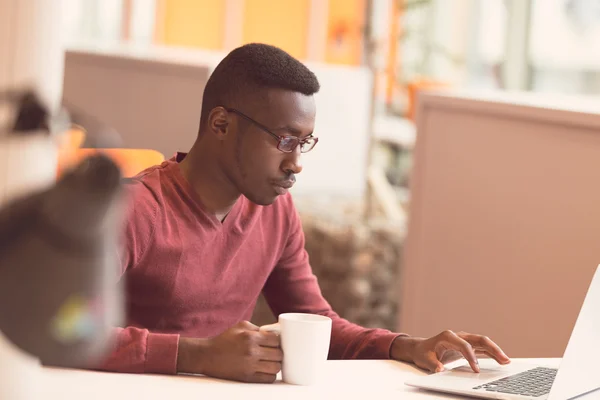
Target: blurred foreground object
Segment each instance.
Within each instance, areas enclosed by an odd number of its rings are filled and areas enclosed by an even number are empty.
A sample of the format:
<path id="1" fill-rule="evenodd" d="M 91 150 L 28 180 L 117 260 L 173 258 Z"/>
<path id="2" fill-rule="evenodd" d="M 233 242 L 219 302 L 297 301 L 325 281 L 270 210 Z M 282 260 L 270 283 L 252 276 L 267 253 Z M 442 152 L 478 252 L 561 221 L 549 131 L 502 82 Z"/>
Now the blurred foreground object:
<path id="1" fill-rule="evenodd" d="M 32 91 L 13 90 L 0 93 L 0 398 L 6 398 L 6 383 L 10 383 L 10 367 L 21 365 L 26 370 L 39 363 L 29 357 L 25 353 L 47 364 L 66 366 L 91 365 L 100 359 L 106 346 L 110 327 L 120 323 L 122 311 L 121 291 L 116 288 L 117 244 L 120 220 L 119 216 L 120 170 L 107 156 L 95 155 L 82 161 L 56 183 L 57 162 L 61 139 L 68 138 L 67 148 L 80 146 L 84 136 L 71 126 L 67 113 L 63 111 L 53 116 Z"/>
<path id="2" fill-rule="evenodd" d="M 43 188 L 47 188 L 55 183 L 58 154 L 57 138 L 69 128 L 70 122 L 65 112 L 58 113 L 55 117 L 51 118 L 49 111 L 32 91 L 15 89 L 0 92 L 0 206 L 13 199 Z"/>
<path id="3" fill-rule="evenodd" d="M 47 238 L 55 239 L 51 234 L 41 235 L 39 221 L 48 221 L 47 226 L 55 226 L 55 231 L 74 235 L 72 222 L 55 219 L 67 210 L 79 216 L 77 208 L 86 198 L 81 192 L 88 189 L 84 183 L 90 175 L 107 168 L 98 166 L 84 170 L 59 187 L 55 187 L 58 149 L 56 135 L 67 130 L 63 125 L 65 113 L 57 113 L 62 96 L 63 76 L 62 3 L 39 0 L 0 0 L 0 44 L 0 137 L 0 400 L 30 400 L 43 398 L 45 390 L 38 357 L 44 362 L 60 364 L 77 364 L 81 360 L 91 360 L 102 345 L 101 334 L 95 337 L 82 335 L 87 340 L 77 340 L 77 333 L 86 330 L 70 329 L 69 321 L 77 321 L 83 298 L 103 291 L 110 282 L 98 280 L 98 276 L 108 271 L 109 265 L 92 256 L 90 249 L 81 250 L 80 246 L 91 239 L 85 236 L 65 250 Z M 109 205 L 113 198 L 108 194 L 92 201 L 92 205 L 83 205 L 84 209 L 97 210 L 96 218 L 100 219 L 102 198 Z M 73 299 L 56 310 L 51 310 L 53 304 L 60 300 L 60 295 Z M 104 305 L 111 294 L 105 291 L 99 298 L 99 304 Z M 17 198 L 22 198 L 21 203 L 16 202 L 2 209 Z M 35 89 L 28 91 L 18 90 L 24 86 Z M 107 245 L 105 239 L 96 246 Z M 115 312 L 120 309 L 106 308 Z M 106 322 L 109 315 L 102 316 Z M 74 270 L 80 271 L 71 277 Z"/>
<path id="4" fill-rule="evenodd" d="M 97 155 L 86 160 L 75 169 L 67 174 L 53 188 L 19 199 L 0 210 L 0 328 L 5 336 L 21 349 L 39 358 L 43 363 L 66 366 L 92 364 L 100 358 L 106 346 L 110 327 L 121 323 L 121 292 L 116 288 L 117 242 L 120 221 L 119 212 L 120 171 L 108 157 Z"/>

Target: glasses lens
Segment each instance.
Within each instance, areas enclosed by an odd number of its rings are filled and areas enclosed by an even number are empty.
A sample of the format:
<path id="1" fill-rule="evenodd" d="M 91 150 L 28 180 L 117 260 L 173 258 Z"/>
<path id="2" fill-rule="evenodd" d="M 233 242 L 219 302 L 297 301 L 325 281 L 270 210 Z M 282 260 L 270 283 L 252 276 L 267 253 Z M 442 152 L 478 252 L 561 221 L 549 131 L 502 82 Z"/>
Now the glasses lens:
<path id="1" fill-rule="evenodd" d="M 302 143 L 301 147 L 301 151 L 302 153 L 306 153 L 312 150 L 315 146 L 317 142 L 318 141 L 314 138 L 308 138 Z"/>
<path id="2" fill-rule="evenodd" d="M 279 149 L 284 152 L 291 152 L 297 147 L 298 143 L 298 138 L 297 138 L 293 136 L 286 136 L 281 138 L 279 145 Z"/>

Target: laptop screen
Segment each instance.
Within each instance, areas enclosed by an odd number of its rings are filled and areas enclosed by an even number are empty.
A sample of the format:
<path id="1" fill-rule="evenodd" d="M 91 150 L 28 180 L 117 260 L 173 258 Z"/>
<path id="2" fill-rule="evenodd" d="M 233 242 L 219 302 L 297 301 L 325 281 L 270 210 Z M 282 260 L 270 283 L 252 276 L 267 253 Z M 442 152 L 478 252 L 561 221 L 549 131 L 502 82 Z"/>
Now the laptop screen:
<path id="1" fill-rule="evenodd" d="M 548 400 L 560 400 L 571 399 L 582 394 L 594 391 L 600 388 L 600 370 L 598 363 L 600 356 L 600 265 L 592 280 L 566 349 L 558 372 L 551 390 Z"/>

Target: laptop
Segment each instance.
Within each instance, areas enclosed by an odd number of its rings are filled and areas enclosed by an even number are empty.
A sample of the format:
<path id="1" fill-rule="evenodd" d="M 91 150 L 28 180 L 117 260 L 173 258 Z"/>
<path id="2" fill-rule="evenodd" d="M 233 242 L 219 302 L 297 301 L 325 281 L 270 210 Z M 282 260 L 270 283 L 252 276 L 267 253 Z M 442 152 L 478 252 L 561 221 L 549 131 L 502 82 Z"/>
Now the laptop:
<path id="1" fill-rule="evenodd" d="M 480 373 L 474 373 L 469 366 L 461 366 L 442 372 L 410 380 L 406 384 L 413 387 L 434 391 L 485 399 L 521 400 L 525 399 L 546 400 L 569 400 L 581 396 L 581 400 L 600 399 L 600 316 L 600 266 L 598 266 L 591 283 L 562 359 L 558 369 L 516 361 L 504 366 L 490 363 L 489 367 L 482 365 Z"/>

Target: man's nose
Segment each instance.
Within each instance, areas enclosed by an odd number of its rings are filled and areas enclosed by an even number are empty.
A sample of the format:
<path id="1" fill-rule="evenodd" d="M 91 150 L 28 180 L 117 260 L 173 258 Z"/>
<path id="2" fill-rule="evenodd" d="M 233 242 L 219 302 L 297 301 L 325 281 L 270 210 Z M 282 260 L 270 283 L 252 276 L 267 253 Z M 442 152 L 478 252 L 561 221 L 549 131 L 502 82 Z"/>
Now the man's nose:
<path id="1" fill-rule="evenodd" d="M 301 156 L 300 145 L 292 152 L 287 154 L 282 165 L 282 170 L 287 173 L 299 174 L 303 168 L 301 162 Z"/>

